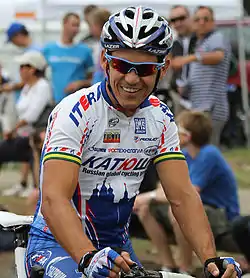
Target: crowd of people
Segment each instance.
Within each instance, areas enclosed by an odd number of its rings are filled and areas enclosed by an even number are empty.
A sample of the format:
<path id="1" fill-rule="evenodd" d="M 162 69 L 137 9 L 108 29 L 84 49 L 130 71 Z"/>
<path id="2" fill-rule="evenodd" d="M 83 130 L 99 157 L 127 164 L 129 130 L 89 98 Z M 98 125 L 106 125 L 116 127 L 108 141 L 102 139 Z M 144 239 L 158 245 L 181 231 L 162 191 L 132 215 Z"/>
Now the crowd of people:
<path id="1" fill-rule="evenodd" d="M 228 78 L 233 67 L 230 42 L 216 29 L 214 12 L 210 7 L 202 6 L 196 8 L 194 14 L 190 14 L 187 7 L 179 5 L 173 7 L 167 17 L 170 25 L 175 32 L 173 47 L 168 56 L 171 62 L 166 77 L 161 78 L 159 86 L 161 92 L 168 89 L 173 101 L 173 108 L 182 150 L 188 166 L 191 181 L 200 197 L 208 217 L 215 239 L 230 231 L 240 250 L 246 256 L 245 271 L 249 271 L 250 259 L 249 249 L 245 247 L 249 242 L 249 217 L 240 217 L 237 183 L 232 170 L 223 157 L 220 148 L 220 136 L 229 116 L 229 109 L 227 92 Z M 12 23 L 6 32 L 8 41 L 23 49 L 23 54 L 15 59 L 20 73 L 19 79 L 9 80 L 2 74 L 0 78 L 0 91 L 3 97 L 15 96 L 15 106 L 9 109 L 3 101 L 1 121 L 3 138 L 0 144 L 0 165 L 9 162 L 21 162 L 21 178 L 19 183 L 2 191 L 0 195 L 7 196 L 13 195 L 24 197 L 31 196 L 36 204 L 38 196 L 40 154 L 42 150 L 48 118 L 52 109 L 67 96 L 73 94 L 80 89 L 85 88 L 109 78 L 109 69 L 103 67 L 103 47 L 100 43 L 100 38 L 104 24 L 108 21 L 111 14 L 108 10 L 91 4 L 84 9 L 83 16 L 89 27 L 90 34 L 78 42 L 74 40 L 80 31 L 81 17 L 75 13 L 67 13 L 62 20 L 62 29 L 60 41 L 48 43 L 44 46 L 39 46 L 32 40 L 32 36 L 22 23 Z M 148 237 L 159 253 L 162 270 L 192 274 L 192 248 L 183 234 L 184 227 L 180 227 L 163 192 L 162 184 L 155 177 L 148 188 L 153 189 L 139 194 L 135 199 L 132 213 L 138 217 Z M 172 227 L 179 250 L 179 263 L 174 260 L 168 240 L 168 235 L 164 227 L 166 220 Z M 150 176 L 156 176 L 155 166 L 151 165 L 148 171 Z M 28 186 L 28 177 L 31 170 L 33 186 Z M 105 59 L 115 59 L 112 55 L 106 54 Z M 13 125 L 13 117 L 14 113 L 17 119 Z M 183 188 L 183 194 L 191 194 Z M 122 57 L 117 63 L 121 60 L 129 62 Z M 157 95 L 157 87 L 153 93 Z M 145 132 L 141 126 L 140 132 Z M 167 81 L 167 88 L 163 86 Z"/>

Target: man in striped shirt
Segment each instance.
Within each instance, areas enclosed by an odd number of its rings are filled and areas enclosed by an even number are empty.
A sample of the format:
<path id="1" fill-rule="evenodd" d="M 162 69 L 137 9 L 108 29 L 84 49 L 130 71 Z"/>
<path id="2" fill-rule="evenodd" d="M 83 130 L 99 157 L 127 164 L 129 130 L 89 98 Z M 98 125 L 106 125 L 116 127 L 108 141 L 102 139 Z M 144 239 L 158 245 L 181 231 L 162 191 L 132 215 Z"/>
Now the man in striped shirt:
<path id="1" fill-rule="evenodd" d="M 225 124 L 228 118 L 228 103 L 226 87 L 229 69 L 231 53 L 230 43 L 224 38 L 222 34 L 215 30 L 215 26 L 213 10 L 209 7 L 201 6 L 196 9 L 194 16 L 194 28 L 198 39 L 194 54 L 179 58 L 182 65 L 190 64 L 189 82 L 188 83 L 190 93 L 189 97 L 192 104 L 192 108 L 196 110 L 208 112 L 211 117 L 213 125 L 212 143 L 218 146 L 220 142 L 220 135 Z"/>

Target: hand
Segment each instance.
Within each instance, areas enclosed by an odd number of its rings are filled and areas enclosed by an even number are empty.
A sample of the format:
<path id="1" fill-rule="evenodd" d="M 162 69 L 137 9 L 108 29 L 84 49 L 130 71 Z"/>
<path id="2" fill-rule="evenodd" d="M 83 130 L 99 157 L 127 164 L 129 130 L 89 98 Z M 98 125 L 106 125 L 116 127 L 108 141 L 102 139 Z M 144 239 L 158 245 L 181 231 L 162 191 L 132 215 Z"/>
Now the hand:
<path id="1" fill-rule="evenodd" d="M 97 278 L 106 277 L 115 278 L 119 278 L 119 274 L 122 270 L 126 273 L 130 273 L 130 269 L 129 265 L 133 265 L 134 263 L 130 258 L 129 254 L 123 251 L 120 255 L 109 247 L 107 247 L 97 252 L 90 261 L 87 267 L 83 269 L 83 273 L 89 278 Z"/>
<path id="2" fill-rule="evenodd" d="M 7 84 L 2 84 L 4 85 L 0 86 L 0 91 L 3 92 L 10 92 L 14 90 L 13 85 L 14 84 L 9 83 L 5 83 Z"/>
<path id="3" fill-rule="evenodd" d="M 71 83 L 65 88 L 65 92 L 68 93 L 72 93 L 78 90 L 81 86 L 80 81 L 75 81 Z"/>
<path id="4" fill-rule="evenodd" d="M 233 258 L 229 257 L 216 257 L 218 258 L 214 258 L 208 259 L 205 263 L 205 276 L 209 278 L 211 277 L 234 278 L 238 277 L 239 278 L 241 277 L 242 273 L 240 266 Z"/>

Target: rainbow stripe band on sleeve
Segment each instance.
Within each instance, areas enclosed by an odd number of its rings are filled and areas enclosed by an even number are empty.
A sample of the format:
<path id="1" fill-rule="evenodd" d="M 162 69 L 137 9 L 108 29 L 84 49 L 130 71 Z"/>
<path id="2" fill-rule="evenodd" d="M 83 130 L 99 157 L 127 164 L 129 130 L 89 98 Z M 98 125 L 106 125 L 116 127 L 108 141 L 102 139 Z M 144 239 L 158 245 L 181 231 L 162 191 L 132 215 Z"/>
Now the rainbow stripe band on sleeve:
<path id="1" fill-rule="evenodd" d="M 43 163 L 48 160 L 56 159 L 57 160 L 62 160 L 69 161 L 75 163 L 79 165 L 81 165 L 82 161 L 81 160 L 78 156 L 71 154 L 59 152 L 50 152 L 46 154 L 45 155 L 43 159 Z"/>
<path id="2" fill-rule="evenodd" d="M 169 160 L 185 160 L 185 155 L 184 157 L 183 153 L 179 152 L 166 152 L 168 153 L 164 153 L 160 154 L 154 158 L 153 162 L 155 165 L 161 162 Z"/>

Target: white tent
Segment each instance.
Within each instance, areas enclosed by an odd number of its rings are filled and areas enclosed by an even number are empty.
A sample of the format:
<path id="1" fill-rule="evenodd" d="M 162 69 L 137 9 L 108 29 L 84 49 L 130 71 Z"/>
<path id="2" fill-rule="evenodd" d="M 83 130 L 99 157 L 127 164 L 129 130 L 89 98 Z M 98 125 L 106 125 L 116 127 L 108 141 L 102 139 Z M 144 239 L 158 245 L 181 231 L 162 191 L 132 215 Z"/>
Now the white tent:
<path id="1" fill-rule="evenodd" d="M 109 8 L 113 12 L 117 11 L 122 8 L 133 5 L 145 5 L 153 8 L 163 15 L 167 16 L 169 12 L 170 7 L 174 5 L 181 4 L 188 6 L 191 10 L 200 5 L 208 5 L 213 8 L 217 19 L 230 19 L 239 17 L 241 14 L 241 4 L 239 0 L 203 0 L 202 2 L 198 0 L 138 0 L 134 1 L 126 0 L 110 0 L 108 1 L 98 0 L 32 0 L 11 0 L 7 1 L 0 1 L 0 13 L 4 18 L 0 19 L 3 23 L 11 13 L 13 14 L 16 10 L 23 11 L 35 11 L 39 19 L 59 19 L 64 12 L 68 10 L 81 12 L 83 7 L 89 4 L 95 4 L 100 6 Z"/>

